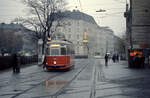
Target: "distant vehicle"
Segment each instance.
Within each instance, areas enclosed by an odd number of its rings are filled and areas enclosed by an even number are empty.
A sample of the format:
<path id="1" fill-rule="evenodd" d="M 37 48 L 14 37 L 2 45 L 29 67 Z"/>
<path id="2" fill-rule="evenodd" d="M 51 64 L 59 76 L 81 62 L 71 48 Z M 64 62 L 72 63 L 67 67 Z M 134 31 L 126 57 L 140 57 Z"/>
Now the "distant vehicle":
<path id="1" fill-rule="evenodd" d="M 47 43 L 46 48 L 46 53 L 45 58 L 44 62 L 45 60 L 45 65 L 46 69 L 50 70 L 51 69 L 69 69 L 73 67 L 74 67 L 75 63 L 74 58 L 74 48 L 73 43 L 72 43 L 68 41 L 52 40 L 52 41 Z"/>

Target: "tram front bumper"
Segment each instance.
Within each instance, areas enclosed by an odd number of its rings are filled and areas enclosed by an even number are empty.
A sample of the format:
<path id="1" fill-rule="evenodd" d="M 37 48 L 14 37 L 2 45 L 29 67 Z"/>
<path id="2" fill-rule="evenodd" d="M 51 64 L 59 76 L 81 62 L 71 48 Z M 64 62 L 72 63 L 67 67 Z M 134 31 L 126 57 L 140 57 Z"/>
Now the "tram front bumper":
<path id="1" fill-rule="evenodd" d="M 65 65 L 46 65 L 46 68 L 49 69 L 66 69 L 70 67 L 66 65 Z"/>
<path id="2" fill-rule="evenodd" d="M 47 65 L 47 67 L 64 67 L 66 65 Z"/>

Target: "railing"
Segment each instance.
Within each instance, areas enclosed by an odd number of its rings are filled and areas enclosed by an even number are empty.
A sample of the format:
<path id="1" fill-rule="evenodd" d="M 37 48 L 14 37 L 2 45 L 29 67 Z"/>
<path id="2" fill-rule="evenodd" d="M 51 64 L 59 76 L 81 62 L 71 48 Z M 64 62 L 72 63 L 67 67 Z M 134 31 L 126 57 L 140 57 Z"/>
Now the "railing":
<path id="1" fill-rule="evenodd" d="M 13 56 L 0 56 L 0 70 L 6 69 L 12 67 L 13 63 L 12 65 L 13 60 Z M 21 66 L 25 66 L 26 64 L 30 64 L 38 61 L 38 57 L 35 55 L 33 56 L 20 56 L 20 62 Z"/>

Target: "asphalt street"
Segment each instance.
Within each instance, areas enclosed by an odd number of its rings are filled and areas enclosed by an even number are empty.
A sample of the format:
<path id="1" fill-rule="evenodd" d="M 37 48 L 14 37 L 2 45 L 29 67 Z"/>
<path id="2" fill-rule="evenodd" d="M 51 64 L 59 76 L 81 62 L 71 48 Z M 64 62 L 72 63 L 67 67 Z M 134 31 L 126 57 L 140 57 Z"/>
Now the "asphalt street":
<path id="1" fill-rule="evenodd" d="M 21 67 L 21 72 L 18 74 L 14 74 L 11 69 L 6 70 L 0 72 L 0 98 L 150 98 L 150 70 L 149 68 L 141 69 L 129 69 L 126 61 L 121 61 L 114 63 L 110 60 L 108 63 L 108 66 L 105 66 L 104 61 L 104 59 L 99 59 L 91 58 L 89 59 L 76 59 L 75 68 L 67 71 L 46 71 L 41 68 L 43 67 L 36 64 L 32 64 L 34 65 L 22 68 Z"/>

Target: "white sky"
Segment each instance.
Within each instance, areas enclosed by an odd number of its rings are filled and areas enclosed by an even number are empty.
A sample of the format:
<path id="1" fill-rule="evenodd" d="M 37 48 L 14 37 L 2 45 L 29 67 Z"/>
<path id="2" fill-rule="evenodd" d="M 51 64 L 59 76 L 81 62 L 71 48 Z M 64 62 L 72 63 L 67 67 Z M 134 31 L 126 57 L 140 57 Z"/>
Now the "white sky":
<path id="1" fill-rule="evenodd" d="M 125 0 L 68 0 L 68 7 L 70 10 L 77 9 L 81 11 L 94 17 L 94 18 L 98 25 L 103 26 L 108 26 L 113 30 L 115 34 L 120 36 L 121 35 L 125 32 L 125 19 L 123 15 L 123 14 L 125 10 Z M 27 11 L 26 10 L 24 7 L 24 5 L 19 2 L 21 0 L 0 0 L 0 23 L 3 22 L 8 23 L 15 18 L 21 16 L 26 16 Z M 95 12 L 100 9 L 103 9 L 107 11 L 105 12 Z M 81 1 L 81 5 L 80 7 L 80 3 Z"/>

